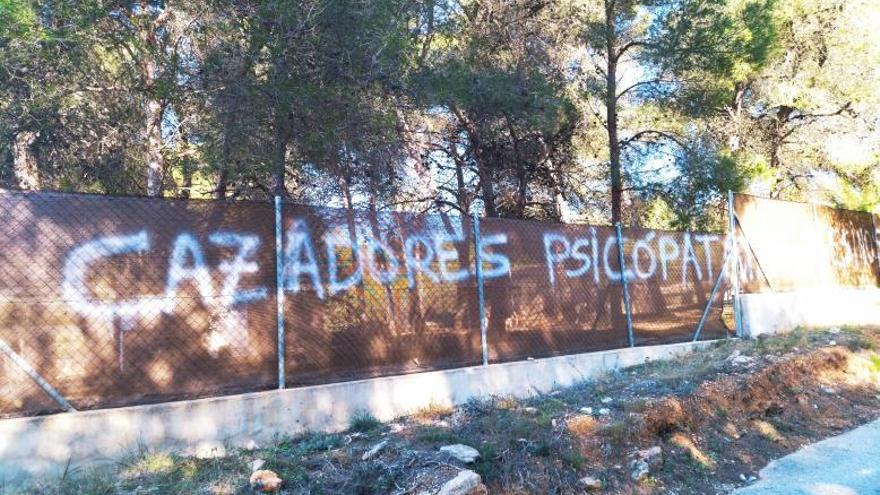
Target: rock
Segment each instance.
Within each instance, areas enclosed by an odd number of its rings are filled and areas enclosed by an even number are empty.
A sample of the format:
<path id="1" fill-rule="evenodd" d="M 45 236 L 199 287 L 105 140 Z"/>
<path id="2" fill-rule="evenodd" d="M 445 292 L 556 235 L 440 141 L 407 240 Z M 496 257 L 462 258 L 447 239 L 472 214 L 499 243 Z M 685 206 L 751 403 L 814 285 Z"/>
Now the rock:
<path id="1" fill-rule="evenodd" d="M 274 472 L 269 470 L 257 470 L 250 477 L 249 483 L 253 490 L 266 493 L 278 490 L 284 481 Z"/>
<path id="2" fill-rule="evenodd" d="M 748 481 L 747 480 L 747 477 L 743 474 L 741 473 L 739 476 L 740 480 L 744 482 Z"/>
<path id="3" fill-rule="evenodd" d="M 481 476 L 471 470 L 463 470 L 454 478 L 444 483 L 437 495 L 487 495 L 488 491 L 486 487 L 482 482 Z"/>
<path id="4" fill-rule="evenodd" d="M 581 407 L 579 411 L 584 414 L 592 415 L 593 413 L 593 408 L 591 407 Z"/>
<path id="5" fill-rule="evenodd" d="M 596 491 L 601 490 L 602 486 L 602 481 L 597 478 L 590 476 L 586 476 L 579 480 L 580 484 L 588 491 Z"/>
<path id="6" fill-rule="evenodd" d="M 830 395 L 834 395 L 837 393 L 835 389 L 830 387 L 825 386 L 821 386 L 821 391 L 825 394 Z"/>
<path id="7" fill-rule="evenodd" d="M 647 462 L 637 459 L 631 462 L 631 476 L 632 480 L 638 482 L 642 480 L 648 476 L 650 472 L 650 468 Z"/>
<path id="8" fill-rule="evenodd" d="M 610 410 L 607 408 L 600 408 L 598 412 L 599 415 L 601 416 L 605 416 L 610 415 Z"/>
<path id="9" fill-rule="evenodd" d="M 248 451 L 256 450 L 259 448 L 258 444 L 252 439 L 248 441 L 244 447 L 245 450 L 250 450 Z"/>
<path id="10" fill-rule="evenodd" d="M 521 409 L 523 413 L 531 415 L 536 415 L 538 411 L 535 407 L 525 407 Z"/>
<path id="11" fill-rule="evenodd" d="M 840 333 L 841 331 L 842 330 L 838 327 L 833 327 L 828 330 L 830 334 L 836 335 Z"/>
<path id="12" fill-rule="evenodd" d="M 603 404 L 607 404 L 612 402 L 613 400 L 612 398 L 608 397 L 604 397 L 599 401 Z"/>
<path id="13" fill-rule="evenodd" d="M 446 453 L 460 461 L 466 463 L 472 463 L 481 456 L 478 451 L 472 447 L 461 444 L 442 446 L 439 451 Z"/>
<path id="14" fill-rule="evenodd" d="M 256 459 L 251 462 L 251 471 L 254 472 L 261 470 L 264 465 L 265 465 L 265 460 L 261 459 Z"/>
<path id="15" fill-rule="evenodd" d="M 656 468 L 662 466 L 662 450 L 660 446 L 655 446 L 648 449 L 640 450 L 635 453 L 635 459 L 643 461 L 651 468 Z"/>
<path id="16" fill-rule="evenodd" d="M 833 347 L 834 346 L 838 345 L 837 344 L 835 340 L 831 340 L 828 345 Z"/>
<path id="17" fill-rule="evenodd" d="M 362 460 L 364 461 L 368 460 L 373 457 L 377 454 L 388 444 L 389 440 L 385 440 L 375 445 L 364 453 L 362 456 Z"/>
<path id="18" fill-rule="evenodd" d="M 223 458 L 227 456 L 227 450 L 224 445 L 214 442 L 201 442 L 193 449 L 184 452 L 184 455 L 195 457 L 199 459 L 212 459 Z"/>
<path id="19" fill-rule="evenodd" d="M 739 355 L 729 360 L 731 364 L 742 366 L 750 366 L 755 362 L 755 358 L 749 356 Z"/>

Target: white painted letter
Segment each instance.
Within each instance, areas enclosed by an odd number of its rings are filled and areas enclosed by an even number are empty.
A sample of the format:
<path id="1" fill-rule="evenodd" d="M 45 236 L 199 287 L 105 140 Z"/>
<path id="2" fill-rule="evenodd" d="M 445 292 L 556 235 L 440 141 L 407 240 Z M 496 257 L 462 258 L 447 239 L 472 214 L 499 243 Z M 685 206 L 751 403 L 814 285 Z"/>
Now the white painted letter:
<path id="1" fill-rule="evenodd" d="M 547 267 L 549 279 L 551 286 L 555 286 L 555 265 L 560 264 L 569 257 L 571 247 L 566 237 L 560 234 L 554 233 L 544 233 L 543 240 L 545 256 L 545 262 Z M 562 246 L 562 250 L 558 252 L 554 249 L 554 243 Z"/>
<path id="2" fill-rule="evenodd" d="M 214 295 L 214 290 L 209 269 L 206 265 L 202 249 L 198 241 L 190 233 L 182 233 L 174 240 L 167 276 L 165 297 L 172 300 L 177 297 L 177 291 L 181 282 L 190 279 L 195 282 L 200 295 L 205 302 L 210 304 Z M 192 258 L 192 266 L 186 266 L 188 256 Z"/>
<path id="3" fill-rule="evenodd" d="M 467 267 L 461 267 L 455 271 L 450 271 L 448 263 L 451 261 L 460 261 L 458 251 L 453 247 L 449 248 L 446 244 L 453 244 L 464 240 L 461 235 L 451 236 L 442 232 L 434 235 L 434 248 L 439 265 L 441 276 L 443 280 L 451 282 L 457 282 L 465 279 L 469 277 L 469 272 Z"/>
<path id="4" fill-rule="evenodd" d="M 649 232 L 645 237 L 635 242 L 632 255 L 632 260 L 635 272 L 638 277 L 642 279 L 647 279 L 654 275 L 656 268 L 656 257 L 650 244 L 650 242 L 655 238 L 655 232 Z M 649 264 L 647 270 L 642 271 L 640 263 L 640 255 L 643 251 L 649 259 Z"/>
<path id="5" fill-rule="evenodd" d="M 504 276 L 510 274 L 510 262 L 508 257 L 504 254 L 487 251 L 486 248 L 496 245 L 505 245 L 508 241 L 507 234 L 501 233 L 481 237 L 480 248 L 480 257 L 482 261 L 490 263 L 493 266 L 487 270 L 483 270 L 483 275 L 484 279 L 490 279 Z"/>
<path id="6" fill-rule="evenodd" d="M 92 302 L 86 286 L 87 272 L 90 264 L 104 257 L 133 253 L 141 254 L 150 249 L 150 240 L 146 229 L 134 234 L 103 237 L 90 241 L 72 250 L 67 257 L 64 268 L 64 280 L 62 284 L 62 292 L 76 312 L 86 317 L 105 318 L 121 317 L 125 321 L 140 316 L 152 316 L 173 309 L 174 300 L 150 296 L 113 303 Z"/>
<path id="7" fill-rule="evenodd" d="M 691 242 L 691 238 L 690 233 L 684 233 L 684 247 L 682 255 L 682 284 L 687 282 L 688 263 L 694 266 L 697 276 L 698 281 L 702 280 L 702 273 L 695 251 Z"/>
<path id="8" fill-rule="evenodd" d="M 238 287 L 242 274 L 250 274 L 257 273 L 259 269 L 257 262 L 251 259 L 256 253 L 261 241 L 257 235 L 245 235 L 232 232 L 221 232 L 212 233 L 209 237 L 209 242 L 220 247 L 238 248 L 234 258 L 230 260 L 223 260 L 217 268 L 226 275 L 220 294 L 221 300 L 228 305 L 244 303 L 265 299 L 268 293 L 267 288 L 263 286 L 239 291 Z"/>
<path id="9" fill-rule="evenodd" d="M 284 289 L 297 294 L 300 290 L 300 278 L 303 274 L 308 275 L 318 298 L 324 299 L 324 290 L 322 285 L 318 266 L 315 256 L 314 249 L 306 223 L 301 219 L 295 219 L 291 228 L 286 235 L 286 245 L 284 251 L 284 265 L 283 269 Z"/>
<path id="10" fill-rule="evenodd" d="M 362 265 L 358 258 L 356 246 L 352 245 L 350 237 L 345 244 L 337 243 L 335 234 L 329 233 L 324 236 L 324 241 L 326 248 L 328 267 L 328 289 L 331 296 L 354 287 L 362 281 L 363 274 Z M 338 267 L 337 248 L 340 246 L 348 246 L 352 251 L 352 262 L 357 263 L 357 267 L 352 274 L 342 280 L 338 279 L 339 265 Z"/>
<path id="11" fill-rule="evenodd" d="M 405 244 L 405 262 L 407 270 L 407 276 L 409 287 L 414 288 L 416 283 L 415 278 L 415 272 L 420 271 L 430 278 L 433 282 L 438 282 L 439 280 L 436 274 L 430 269 L 430 264 L 434 257 L 434 253 L 431 244 L 428 239 L 418 236 L 413 236 L 406 239 Z M 416 246 L 420 244 L 424 247 L 424 255 L 421 259 L 416 256 Z"/>
<path id="12" fill-rule="evenodd" d="M 616 281 L 621 281 L 621 274 L 612 268 L 609 262 L 609 252 L 612 247 L 617 248 L 617 235 L 612 235 L 606 239 L 603 251 L 604 271 L 609 280 Z M 623 275 L 628 279 L 632 279 L 633 275 L 632 270 L 626 269 Z M 624 238 L 620 241 L 625 244 L 626 238 Z"/>
<path id="13" fill-rule="evenodd" d="M 719 237 L 717 235 L 707 234 L 702 235 L 696 235 L 695 239 L 702 244 L 705 255 L 707 271 L 710 280 L 714 280 L 714 273 L 712 253 L 712 248 L 711 244 L 718 241 Z"/>
<path id="14" fill-rule="evenodd" d="M 664 235 L 659 238 L 658 243 L 660 254 L 661 268 L 664 281 L 668 279 L 668 263 L 676 259 L 679 255 L 680 251 L 676 242 L 669 236 Z"/>

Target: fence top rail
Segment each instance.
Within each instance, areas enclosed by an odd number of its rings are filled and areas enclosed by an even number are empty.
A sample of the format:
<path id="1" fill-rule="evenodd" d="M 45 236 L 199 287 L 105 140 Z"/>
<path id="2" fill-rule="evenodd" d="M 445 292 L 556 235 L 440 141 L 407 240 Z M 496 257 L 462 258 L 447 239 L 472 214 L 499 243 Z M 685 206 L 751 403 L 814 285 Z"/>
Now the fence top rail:
<path id="1" fill-rule="evenodd" d="M 735 192 L 734 195 L 746 198 L 783 203 L 805 206 L 812 206 L 826 208 L 834 210 L 857 213 L 874 214 L 870 211 L 849 209 L 831 205 L 826 203 L 822 203 L 814 201 L 800 201 L 767 197 L 754 194 Z"/>
<path id="2" fill-rule="evenodd" d="M 24 197 L 61 198 L 81 197 L 91 199 L 112 201 L 117 200 L 129 200 L 209 205 L 245 205 L 249 204 L 274 205 L 274 196 L 265 199 L 239 198 L 219 199 L 205 198 L 156 197 L 139 194 L 108 194 L 74 191 L 40 190 L 29 190 L 0 187 L 0 196 Z M 358 208 L 348 208 L 309 204 L 281 197 L 282 205 L 340 214 L 351 212 L 356 215 L 398 216 L 417 217 L 445 217 L 462 221 L 471 221 L 471 215 L 462 215 L 457 212 L 419 212 L 400 210 L 373 210 Z M 557 229 L 598 228 L 615 229 L 614 225 L 608 224 L 575 222 L 567 223 L 551 220 L 530 219 L 510 217 L 490 217 L 480 216 L 481 220 L 497 221 L 535 226 L 539 225 L 547 229 Z M 652 228 L 636 225 L 622 225 L 623 230 L 642 230 L 665 234 L 725 234 L 723 230 L 714 231 L 708 230 L 679 230 Z"/>

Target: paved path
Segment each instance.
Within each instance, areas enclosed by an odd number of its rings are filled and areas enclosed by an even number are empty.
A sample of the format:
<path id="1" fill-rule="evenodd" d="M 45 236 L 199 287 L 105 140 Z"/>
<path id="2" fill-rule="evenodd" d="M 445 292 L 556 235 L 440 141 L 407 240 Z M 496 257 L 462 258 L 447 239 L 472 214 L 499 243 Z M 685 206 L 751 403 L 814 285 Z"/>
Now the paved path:
<path id="1" fill-rule="evenodd" d="M 818 443 L 807 446 L 792 454 L 771 463 L 760 472 L 760 480 L 751 486 L 734 491 L 734 495 L 880 495 L 880 419 L 842 435 L 830 438 Z"/>

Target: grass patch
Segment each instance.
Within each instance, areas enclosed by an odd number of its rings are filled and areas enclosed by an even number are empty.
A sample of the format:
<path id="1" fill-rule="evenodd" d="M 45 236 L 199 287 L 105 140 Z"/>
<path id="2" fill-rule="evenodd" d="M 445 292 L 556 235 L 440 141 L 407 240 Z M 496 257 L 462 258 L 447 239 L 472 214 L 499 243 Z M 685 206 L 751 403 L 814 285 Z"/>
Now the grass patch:
<path id="1" fill-rule="evenodd" d="M 352 418 L 349 426 L 348 431 L 366 433 L 380 428 L 382 424 L 377 418 L 367 411 L 358 411 Z"/>
<path id="2" fill-rule="evenodd" d="M 462 438 L 452 433 L 445 429 L 434 427 L 428 427 L 419 432 L 416 436 L 416 438 L 419 442 L 427 444 L 449 444 L 464 443 Z"/>
<path id="3" fill-rule="evenodd" d="M 871 365 L 871 371 L 875 373 L 880 373 L 880 357 L 876 354 L 872 354 L 869 359 L 870 359 Z"/>
<path id="4" fill-rule="evenodd" d="M 454 408 L 449 405 L 443 405 L 432 402 L 428 406 L 418 409 L 411 414 L 411 417 L 418 422 L 428 423 L 428 422 L 440 420 L 453 414 Z"/>

